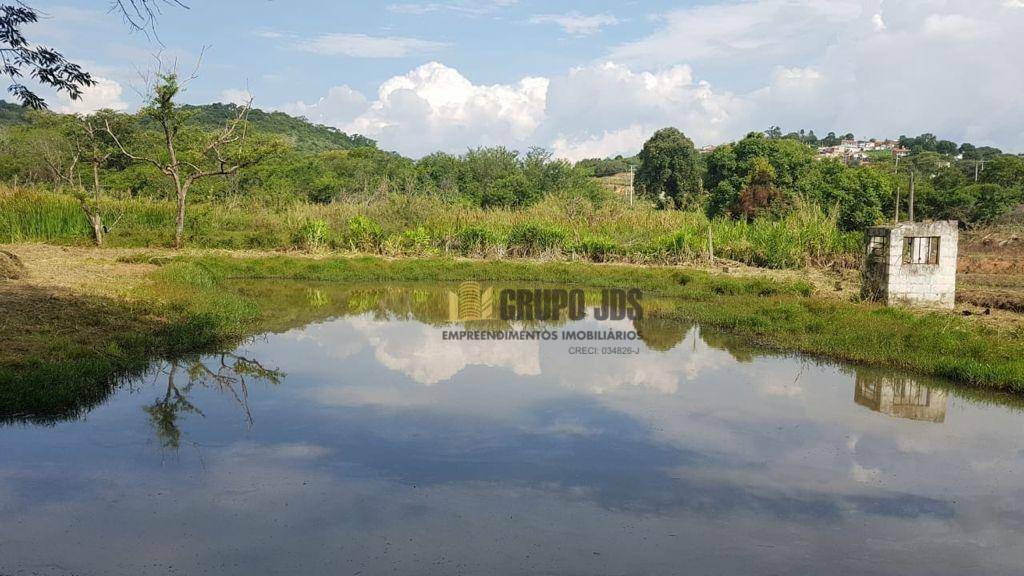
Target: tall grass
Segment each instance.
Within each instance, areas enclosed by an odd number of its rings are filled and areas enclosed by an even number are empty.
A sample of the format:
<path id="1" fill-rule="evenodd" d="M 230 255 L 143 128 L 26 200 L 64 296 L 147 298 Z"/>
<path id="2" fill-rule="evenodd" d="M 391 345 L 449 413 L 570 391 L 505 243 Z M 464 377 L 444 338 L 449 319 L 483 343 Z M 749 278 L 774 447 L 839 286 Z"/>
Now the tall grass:
<path id="1" fill-rule="evenodd" d="M 486 210 L 428 196 L 393 194 L 368 202 L 338 202 L 326 205 L 299 204 L 277 209 L 259 205 L 235 203 L 193 203 L 188 207 L 186 223 L 187 243 L 202 247 L 354 252 L 398 256 L 449 254 L 486 258 L 520 257 L 654 263 L 685 263 L 709 257 L 709 236 L 715 257 L 773 269 L 851 261 L 860 244 L 861 234 L 840 232 L 834 219 L 815 206 L 804 206 L 782 218 L 750 221 L 707 218 L 703 213 L 659 210 L 641 203 L 634 207 L 615 199 L 596 204 L 585 198 L 550 196 L 528 208 Z M 73 197 L 35 190 L 0 190 L 0 242 L 38 241 L 88 243 L 91 230 Z M 169 246 L 173 241 L 174 203 L 134 199 L 110 199 L 100 202 L 111 246 Z"/>
<path id="2" fill-rule="evenodd" d="M 78 200 L 68 195 L 29 193 L 17 193 L 13 191 L 0 189 L 0 242 L 43 241 L 69 241 L 81 238 L 88 238 L 91 231 Z"/>

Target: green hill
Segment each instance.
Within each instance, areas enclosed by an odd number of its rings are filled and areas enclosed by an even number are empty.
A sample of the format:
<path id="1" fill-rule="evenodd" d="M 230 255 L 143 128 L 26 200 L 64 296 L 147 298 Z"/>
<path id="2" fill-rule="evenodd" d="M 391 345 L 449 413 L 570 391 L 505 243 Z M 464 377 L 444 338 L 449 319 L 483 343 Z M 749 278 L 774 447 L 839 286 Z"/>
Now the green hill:
<path id="1" fill-rule="evenodd" d="M 304 118 L 291 116 L 282 112 L 268 112 L 258 109 L 252 109 L 249 114 L 250 127 L 262 133 L 279 135 L 291 141 L 300 152 L 315 152 L 338 149 L 350 149 L 360 147 L 376 147 L 375 141 L 360 135 L 350 135 L 332 127 L 312 123 Z M 213 103 L 199 106 L 185 105 L 186 109 L 195 111 L 194 120 L 202 126 L 211 130 L 221 128 L 238 113 L 238 106 L 234 104 Z"/>
<path id="2" fill-rule="evenodd" d="M 0 129 L 8 126 L 25 124 L 28 122 L 25 108 L 19 105 L 0 100 Z"/>
<path id="3" fill-rule="evenodd" d="M 329 150 L 341 150 L 362 147 L 376 147 L 375 141 L 360 135 L 350 135 L 332 127 L 314 124 L 303 118 L 291 116 L 282 112 L 268 112 L 258 109 L 252 109 L 249 115 L 250 129 L 263 133 L 281 136 L 293 144 L 299 152 L 317 152 Z M 237 114 L 238 108 L 235 104 L 214 103 L 200 106 L 185 105 L 185 108 L 195 113 L 194 120 L 201 126 L 207 129 L 214 130 L 222 127 Z M 27 110 L 19 105 L 0 100 L 0 128 L 28 123 Z"/>

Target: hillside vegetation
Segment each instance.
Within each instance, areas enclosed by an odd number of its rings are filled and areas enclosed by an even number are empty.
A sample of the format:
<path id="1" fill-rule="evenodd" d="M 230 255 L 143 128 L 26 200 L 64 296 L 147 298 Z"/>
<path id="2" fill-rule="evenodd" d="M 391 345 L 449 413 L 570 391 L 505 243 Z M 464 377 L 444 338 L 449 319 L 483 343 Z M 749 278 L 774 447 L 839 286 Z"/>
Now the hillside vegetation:
<path id="1" fill-rule="evenodd" d="M 639 262 L 681 262 L 715 258 L 774 268 L 854 265 L 863 227 L 906 216 L 909 181 L 915 183 L 918 218 L 957 218 L 967 228 L 997 222 L 1024 198 L 1024 159 L 992 149 L 938 140 L 929 135 L 900 139 L 912 153 L 897 166 L 893 157 L 855 163 L 818 158 L 813 144 L 839 140 L 833 133 L 820 141 L 811 134 L 752 133 L 737 141 L 701 153 L 683 133 L 671 127 L 655 133 L 637 156 L 567 162 L 538 147 L 524 153 L 502 147 L 476 148 L 459 155 L 437 152 L 416 160 L 378 149 L 372 141 L 277 112 L 252 111 L 232 104 L 178 105 L 178 80 L 170 75 L 154 87 L 154 99 L 134 115 L 103 111 L 83 118 L 0 105 L 0 181 L 9 184 L 0 195 L 0 242 L 42 241 L 67 243 L 106 242 L 116 246 L 194 245 L 216 247 L 352 251 L 391 255 L 460 254 L 481 257 L 537 257 Z M 635 169 L 635 202 L 628 202 L 623 181 L 607 174 Z"/>

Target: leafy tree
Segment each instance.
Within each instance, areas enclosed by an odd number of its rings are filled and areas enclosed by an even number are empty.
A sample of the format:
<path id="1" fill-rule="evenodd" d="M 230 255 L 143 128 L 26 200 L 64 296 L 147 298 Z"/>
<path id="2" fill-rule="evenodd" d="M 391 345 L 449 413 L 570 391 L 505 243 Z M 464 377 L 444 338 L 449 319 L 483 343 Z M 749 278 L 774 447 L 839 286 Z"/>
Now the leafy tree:
<path id="1" fill-rule="evenodd" d="M 936 152 L 938 144 L 938 139 L 934 134 L 926 133 L 915 137 L 901 136 L 898 142 L 901 147 L 909 149 L 912 154 L 918 154 L 925 151 Z"/>
<path id="2" fill-rule="evenodd" d="M 1000 185 L 991 183 L 979 184 L 971 184 L 950 190 L 926 189 L 920 197 L 920 205 L 923 213 L 927 218 L 957 220 L 965 224 L 978 225 L 992 222 L 1008 212 L 1021 199 L 1019 194 Z"/>
<path id="3" fill-rule="evenodd" d="M 946 155 L 952 155 L 956 153 L 958 148 L 956 143 L 948 140 L 939 140 L 936 144 L 936 152 Z"/>
<path id="4" fill-rule="evenodd" d="M 923 151 L 910 157 L 909 162 L 918 175 L 925 178 L 931 178 L 938 174 L 942 169 L 950 166 L 950 160 L 946 157 L 935 151 Z"/>
<path id="5" fill-rule="evenodd" d="M 66 94 L 73 100 L 79 99 L 84 88 L 96 84 L 91 76 L 78 65 L 69 61 L 59 52 L 47 47 L 30 43 L 22 31 L 25 26 L 38 21 L 38 14 L 35 9 L 21 2 L 13 4 L 0 4 L 0 69 L 11 81 L 7 91 L 21 101 L 22 105 L 34 109 L 42 109 L 46 107 L 45 101 L 22 83 L 21 79 L 27 74 L 36 81 Z"/>
<path id="6" fill-rule="evenodd" d="M 837 160 L 823 160 L 813 164 L 808 172 L 802 176 L 797 186 L 798 193 L 805 200 L 819 205 L 828 210 L 835 210 L 839 226 L 845 230 L 861 230 L 865 227 L 879 223 L 885 219 L 885 213 L 893 204 L 893 196 L 895 185 L 891 173 L 883 172 L 866 167 L 850 167 Z"/>
<path id="7" fill-rule="evenodd" d="M 1011 208 L 1023 199 L 1019 191 L 1011 190 L 997 184 L 980 184 L 967 187 L 966 193 L 976 198 L 973 212 L 970 219 L 973 224 L 983 224 L 990 223 L 1009 212 Z"/>
<path id="8" fill-rule="evenodd" d="M 976 147 L 967 143 L 961 145 L 959 150 L 965 160 L 989 160 L 1002 155 L 1002 151 L 1000 149 L 988 146 Z"/>
<path id="9" fill-rule="evenodd" d="M 932 179 L 932 184 L 936 190 L 949 191 L 968 185 L 968 178 L 964 171 L 954 166 L 946 166 L 939 169 Z"/>
<path id="10" fill-rule="evenodd" d="M 51 113 L 47 111 L 32 111 L 28 116 L 30 124 L 9 131 L 12 155 L 11 159 L 18 172 L 25 175 L 27 180 L 47 183 L 58 188 L 75 188 L 79 182 L 78 170 L 80 158 L 68 137 L 73 117 Z"/>
<path id="11" fill-rule="evenodd" d="M 636 183 L 650 196 L 677 207 L 691 207 L 698 204 L 702 187 L 699 156 L 692 141 L 676 128 L 665 128 L 656 132 L 645 144 L 639 156 L 641 164 L 636 174 Z"/>
<path id="12" fill-rule="evenodd" d="M 792 189 L 801 176 L 814 161 L 815 152 L 808 146 L 798 141 L 786 139 L 771 140 L 758 133 L 751 133 L 734 145 L 739 182 L 747 180 L 750 176 L 756 158 L 764 158 L 771 164 L 776 174 L 776 184 L 781 188 Z"/>
<path id="13" fill-rule="evenodd" d="M 522 172 L 512 172 L 494 181 L 483 190 L 480 202 L 484 208 L 499 207 L 509 207 L 517 205 L 526 204 L 533 193 L 530 183 Z"/>
<path id="14" fill-rule="evenodd" d="M 770 139 L 759 133 L 751 133 L 737 143 L 718 147 L 704 158 L 706 170 L 705 183 L 710 191 L 710 197 L 706 208 L 709 215 L 714 216 L 730 213 L 739 215 L 740 195 L 750 185 L 756 169 L 763 171 L 762 162 L 767 162 L 773 170 L 772 186 L 776 189 L 772 196 L 773 200 L 783 196 L 784 192 L 795 190 L 799 181 L 814 162 L 815 151 L 801 141 L 790 139 Z"/>
<path id="15" fill-rule="evenodd" d="M 1007 189 L 1024 189 L 1024 158 L 1006 155 L 987 161 L 979 175 L 979 179 L 983 183 L 997 184 Z"/>
<path id="16" fill-rule="evenodd" d="M 404 190 L 410 194 L 414 192 L 415 174 L 413 162 L 395 153 L 382 151 L 375 148 L 357 148 L 353 150 L 324 152 L 318 155 L 320 165 L 328 171 L 330 177 L 340 184 L 335 196 L 356 196 L 367 199 L 378 195 L 387 194 L 395 190 Z"/>
<path id="17" fill-rule="evenodd" d="M 38 21 L 39 15 L 36 9 L 19 0 L 9 4 L 0 4 L 0 72 L 12 81 L 7 90 L 26 107 L 34 109 L 46 109 L 46 102 L 21 82 L 26 74 L 39 83 L 66 94 L 73 100 L 80 99 L 83 89 L 96 84 L 91 75 L 78 65 L 67 60 L 60 52 L 45 46 L 32 44 L 24 34 L 24 27 Z M 113 11 L 120 13 L 131 29 L 155 31 L 154 25 L 160 4 L 186 6 L 179 0 L 114 0 L 110 3 Z"/>
<path id="18" fill-rule="evenodd" d="M 736 212 L 749 218 L 755 217 L 767 210 L 782 196 L 775 184 L 776 176 L 776 171 L 767 158 L 757 157 L 752 160 L 746 184 L 741 192 Z"/>
<path id="19" fill-rule="evenodd" d="M 584 159 L 577 162 L 576 167 L 585 171 L 588 175 L 599 177 L 610 176 L 622 173 L 628 172 L 632 166 L 636 166 L 639 163 L 636 157 L 625 158 L 620 155 L 614 158 L 608 158 L 604 159 L 596 158 Z"/>
<path id="20" fill-rule="evenodd" d="M 705 180 L 710 192 L 706 209 L 709 216 L 715 216 L 727 214 L 738 203 L 738 185 L 739 175 L 737 169 L 738 163 L 735 151 L 732 144 L 727 144 L 716 148 L 704 157 L 705 171 Z"/>
<path id="21" fill-rule="evenodd" d="M 119 153 L 118 146 L 109 127 L 113 127 L 125 140 L 130 142 L 133 136 L 133 124 L 129 117 L 107 110 L 102 110 L 89 116 L 75 117 L 66 126 L 67 135 L 76 156 L 84 164 L 88 164 L 92 179 L 92 193 L 88 195 L 79 178 L 79 185 L 76 195 L 93 231 L 95 243 L 100 247 L 103 243 L 103 238 L 106 230 L 100 210 L 101 190 L 100 173 Z"/>
<path id="22" fill-rule="evenodd" d="M 510 179 L 519 169 L 519 160 L 517 152 L 503 147 L 479 148 L 468 151 L 462 158 L 464 168 L 461 172 L 459 186 L 461 193 L 472 199 L 479 205 L 500 205 L 501 198 L 512 199 L 504 194 L 492 194 L 489 198 L 485 198 L 489 191 L 498 181 Z M 512 186 L 512 182 L 506 182 L 505 190 Z"/>

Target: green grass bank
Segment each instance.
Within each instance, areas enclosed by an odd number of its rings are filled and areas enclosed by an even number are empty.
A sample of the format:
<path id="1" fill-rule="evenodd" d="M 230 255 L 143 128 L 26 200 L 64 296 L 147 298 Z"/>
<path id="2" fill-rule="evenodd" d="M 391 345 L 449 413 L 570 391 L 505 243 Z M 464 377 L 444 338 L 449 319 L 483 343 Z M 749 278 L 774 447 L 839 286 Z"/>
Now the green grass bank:
<path id="1" fill-rule="evenodd" d="M 389 260 L 375 257 L 314 259 L 284 256 L 238 257 L 207 255 L 155 258 L 137 254 L 121 261 L 158 264 L 141 283 L 116 299 L 28 292 L 13 304 L 5 303 L 5 352 L 0 357 L 0 404 L 3 419 L 30 418 L 36 420 L 73 417 L 99 402 L 124 379 L 139 374 L 153 358 L 178 356 L 230 346 L 273 325 L 275 310 L 265 302 L 247 296 L 233 286 L 236 280 L 276 279 L 326 281 L 336 283 L 457 282 L 467 280 L 556 284 L 589 287 L 638 287 L 651 296 L 666 296 L 671 305 L 651 308 L 649 316 L 695 322 L 722 330 L 757 346 L 880 367 L 894 367 L 946 378 L 965 386 L 1011 393 L 1024 393 L 1024 328 L 995 328 L 945 313 L 920 313 L 814 297 L 810 284 L 757 277 L 740 277 L 673 268 L 601 265 L 579 262 L 475 261 L 447 258 Z"/>

